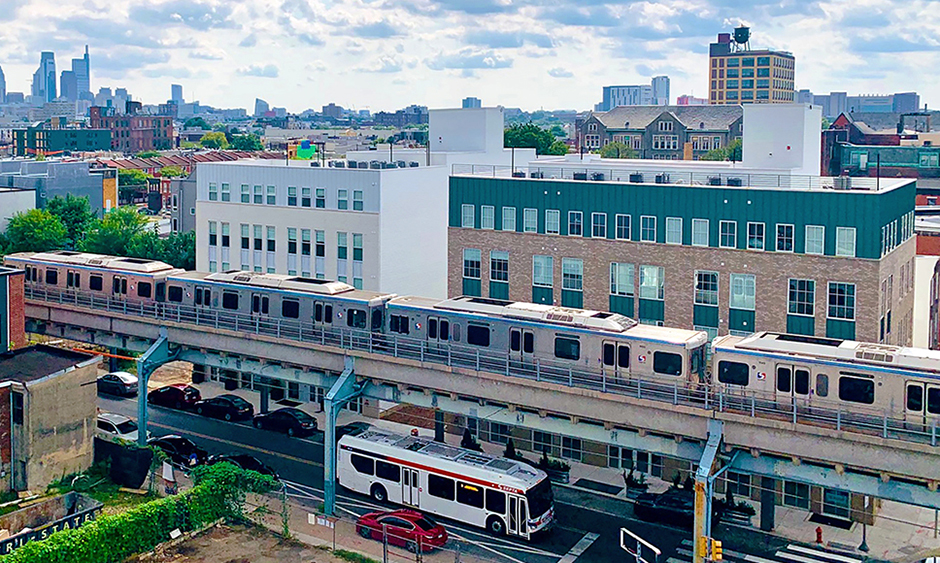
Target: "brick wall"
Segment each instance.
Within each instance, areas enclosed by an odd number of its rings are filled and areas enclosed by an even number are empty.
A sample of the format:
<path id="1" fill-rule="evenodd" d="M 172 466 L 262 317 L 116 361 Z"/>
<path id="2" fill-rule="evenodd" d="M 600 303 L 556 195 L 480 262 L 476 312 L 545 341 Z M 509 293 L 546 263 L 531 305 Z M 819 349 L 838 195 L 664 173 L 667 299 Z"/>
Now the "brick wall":
<path id="1" fill-rule="evenodd" d="M 9 284 L 8 288 L 9 296 L 10 333 L 9 337 L 10 343 L 12 348 L 19 348 L 27 345 L 25 330 L 24 276 L 22 271 L 9 276 L 6 276 Z"/>

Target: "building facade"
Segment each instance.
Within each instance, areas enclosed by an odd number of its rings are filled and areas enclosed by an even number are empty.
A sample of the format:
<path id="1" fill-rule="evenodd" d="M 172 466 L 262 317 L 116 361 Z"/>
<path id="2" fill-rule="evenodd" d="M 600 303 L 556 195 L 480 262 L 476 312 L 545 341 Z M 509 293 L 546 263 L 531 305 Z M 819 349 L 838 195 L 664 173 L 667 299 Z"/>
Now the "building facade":
<path id="1" fill-rule="evenodd" d="M 462 100 L 462 109 L 478 109 L 482 107 L 481 99 L 474 97 L 467 97 Z"/>
<path id="2" fill-rule="evenodd" d="M 14 130 L 14 155 L 19 156 L 33 156 L 39 154 L 48 155 L 53 154 L 92 151 L 103 151 L 110 150 L 112 145 L 111 131 L 107 129 L 95 129 L 73 128 L 54 129 L 40 126 Z"/>
<path id="3" fill-rule="evenodd" d="M 16 188 L 0 187 L 0 232 L 5 232 L 9 221 L 15 214 L 25 212 L 36 207 L 36 196 L 33 190 Z"/>
<path id="4" fill-rule="evenodd" d="M 789 52 L 766 50 L 735 50 L 732 46 L 730 34 L 719 34 L 717 43 L 710 43 L 709 60 L 709 103 L 714 105 L 752 103 L 793 103 L 795 99 L 794 79 L 795 73 L 795 57 Z"/>
<path id="5" fill-rule="evenodd" d="M 136 115 L 118 114 L 112 108 L 95 106 L 89 109 L 89 126 L 93 129 L 106 129 L 111 131 L 111 149 L 127 153 L 133 153 L 151 150 L 163 150 L 171 148 L 174 140 L 173 125 L 173 118 L 169 116 Z"/>
<path id="6" fill-rule="evenodd" d="M 462 294 L 618 312 L 646 323 L 705 330 L 712 335 L 765 330 L 908 345 L 911 339 L 915 243 L 913 237 L 914 185 L 913 181 L 882 181 L 880 189 L 846 190 L 819 187 L 807 189 L 739 187 L 614 182 L 453 176 L 450 181 L 448 252 L 448 295 Z"/>
<path id="7" fill-rule="evenodd" d="M 25 319 L 24 270 L 0 266 L 0 353 L 26 346 Z"/>
<path id="8" fill-rule="evenodd" d="M 34 207 L 44 208 L 49 199 L 70 195 L 77 197 L 87 197 L 92 211 L 101 217 L 105 211 L 117 205 L 116 171 L 106 169 L 92 169 L 89 161 L 64 162 L 52 160 L 43 161 L 27 160 L 0 161 L 0 187 L 29 190 L 34 199 Z"/>

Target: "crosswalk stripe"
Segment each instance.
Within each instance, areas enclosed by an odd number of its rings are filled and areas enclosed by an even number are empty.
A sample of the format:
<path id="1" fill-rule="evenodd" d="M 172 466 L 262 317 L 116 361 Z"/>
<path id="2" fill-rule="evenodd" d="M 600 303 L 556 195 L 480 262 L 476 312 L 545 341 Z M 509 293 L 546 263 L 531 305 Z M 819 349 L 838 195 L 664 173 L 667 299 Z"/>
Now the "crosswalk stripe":
<path id="1" fill-rule="evenodd" d="M 681 547 L 676 549 L 676 553 L 687 557 L 692 557 L 692 551 L 688 549 L 682 548 Z"/>
<path id="2" fill-rule="evenodd" d="M 682 546 L 687 546 L 687 547 L 692 545 L 692 541 L 689 539 L 683 539 L 681 543 Z"/>
<path id="3" fill-rule="evenodd" d="M 796 562 L 797 563 L 828 563 L 828 562 L 820 560 L 793 554 L 786 551 L 781 550 L 776 552 L 774 556 Z"/>
<path id="4" fill-rule="evenodd" d="M 817 557 L 820 557 L 841 563 L 862 563 L 859 559 L 822 551 L 812 549 L 797 545 L 791 544 L 786 547 L 789 550 Z"/>
<path id="5" fill-rule="evenodd" d="M 750 563 L 780 563 L 775 561 L 748 554 L 744 554 L 742 558 Z"/>
<path id="6" fill-rule="evenodd" d="M 587 533 L 575 546 L 570 549 L 568 553 L 559 560 L 558 563 L 574 563 L 580 555 L 584 553 L 599 537 L 599 535 L 595 533 Z"/>

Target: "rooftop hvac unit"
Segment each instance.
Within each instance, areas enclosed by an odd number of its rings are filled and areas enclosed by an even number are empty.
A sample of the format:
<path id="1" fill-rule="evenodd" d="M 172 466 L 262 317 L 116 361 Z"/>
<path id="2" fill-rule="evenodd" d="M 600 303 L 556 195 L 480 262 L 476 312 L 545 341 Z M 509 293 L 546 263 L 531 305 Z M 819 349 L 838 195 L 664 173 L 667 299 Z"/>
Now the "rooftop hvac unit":
<path id="1" fill-rule="evenodd" d="M 348 167 L 352 169 L 353 168 L 357 168 L 358 166 L 358 165 L 357 161 L 350 160 L 349 162 L 348 160 Z"/>
<path id="2" fill-rule="evenodd" d="M 632 183 L 643 183 L 644 179 L 643 174 L 639 173 L 633 173 L 629 175 L 629 182 Z"/>
<path id="3" fill-rule="evenodd" d="M 849 176 L 838 176 L 833 179 L 833 185 L 834 189 L 845 190 L 850 190 L 852 187 L 852 178 Z"/>
<path id="4" fill-rule="evenodd" d="M 743 184 L 743 182 L 741 178 L 733 177 L 729 177 L 731 178 L 727 178 L 727 186 L 737 187 L 741 187 Z"/>
<path id="5" fill-rule="evenodd" d="M 407 163 L 405 161 L 401 160 L 400 160 L 398 161 L 397 162 L 397 167 L 400 168 L 405 168 L 407 167 Z"/>
<path id="6" fill-rule="evenodd" d="M 525 178 L 526 176 L 525 172 L 523 171 L 513 171 L 512 173 L 512 177 L 515 178 Z"/>
<path id="7" fill-rule="evenodd" d="M 416 161 L 410 161 L 409 163 L 409 167 L 418 167 L 420 166 L 418 162 Z"/>
<path id="8" fill-rule="evenodd" d="M 573 175 L 573 179 L 576 180 L 581 180 L 586 181 L 587 179 L 587 174 L 586 172 L 580 173 L 574 173 Z"/>
<path id="9" fill-rule="evenodd" d="M 530 172 L 530 178 L 535 178 L 540 179 L 544 178 L 544 173 L 541 171 L 537 171 L 533 172 Z"/>
<path id="10" fill-rule="evenodd" d="M 661 174 L 657 174 L 655 177 L 655 183 L 658 184 L 667 184 L 670 182 L 670 178 L 669 174 L 663 173 Z"/>
<path id="11" fill-rule="evenodd" d="M 319 167 L 321 166 L 319 161 L 312 161 L 310 164 L 311 167 Z"/>
<path id="12" fill-rule="evenodd" d="M 604 173 L 598 172 L 596 172 L 591 174 L 591 180 L 594 181 L 604 181 L 605 177 Z"/>
<path id="13" fill-rule="evenodd" d="M 332 165 L 336 168 L 343 168 L 347 167 L 344 165 L 346 165 L 345 161 L 331 161 L 331 165 Z"/>
<path id="14" fill-rule="evenodd" d="M 368 169 L 369 167 L 369 163 L 365 161 L 359 161 L 358 164 L 358 168 L 361 169 Z"/>
<path id="15" fill-rule="evenodd" d="M 368 168 L 373 169 L 381 169 L 382 167 L 381 163 L 377 160 L 373 160 L 368 163 Z"/>
<path id="16" fill-rule="evenodd" d="M 708 180 L 708 185 L 713 186 L 720 186 L 722 185 L 721 178 L 719 177 L 709 177 Z"/>

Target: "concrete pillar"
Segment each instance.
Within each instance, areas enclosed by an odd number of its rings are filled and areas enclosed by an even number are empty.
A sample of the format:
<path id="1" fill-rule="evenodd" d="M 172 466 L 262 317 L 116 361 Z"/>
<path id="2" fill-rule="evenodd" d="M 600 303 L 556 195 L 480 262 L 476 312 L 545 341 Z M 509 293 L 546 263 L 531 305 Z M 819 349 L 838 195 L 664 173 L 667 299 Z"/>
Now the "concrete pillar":
<path id="1" fill-rule="evenodd" d="M 270 390 L 267 385 L 263 385 L 260 389 L 260 413 L 263 414 L 269 412 L 269 402 Z"/>
<path id="2" fill-rule="evenodd" d="M 111 356 L 108 359 L 108 372 L 114 372 L 119 371 L 120 367 L 118 358 Z M 110 354 L 118 354 L 120 351 L 116 348 L 112 348 L 109 350 Z"/>
<path id="3" fill-rule="evenodd" d="M 775 524 L 776 486 L 775 479 L 767 477 L 761 477 L 761 486 L 760 501 L 761 505 L 760 518 L 760 529 L 763 531 L 773 531 Z"/>
<path id="4" fill-rule="evenodd" d="M 444 435 L 445 434 L 444 427 L 444 413 L 440 410 L 435 410 L 435 424 L 434 428 L 435 432 L 434 440 L 438 442 L 445 442 Z"/>

